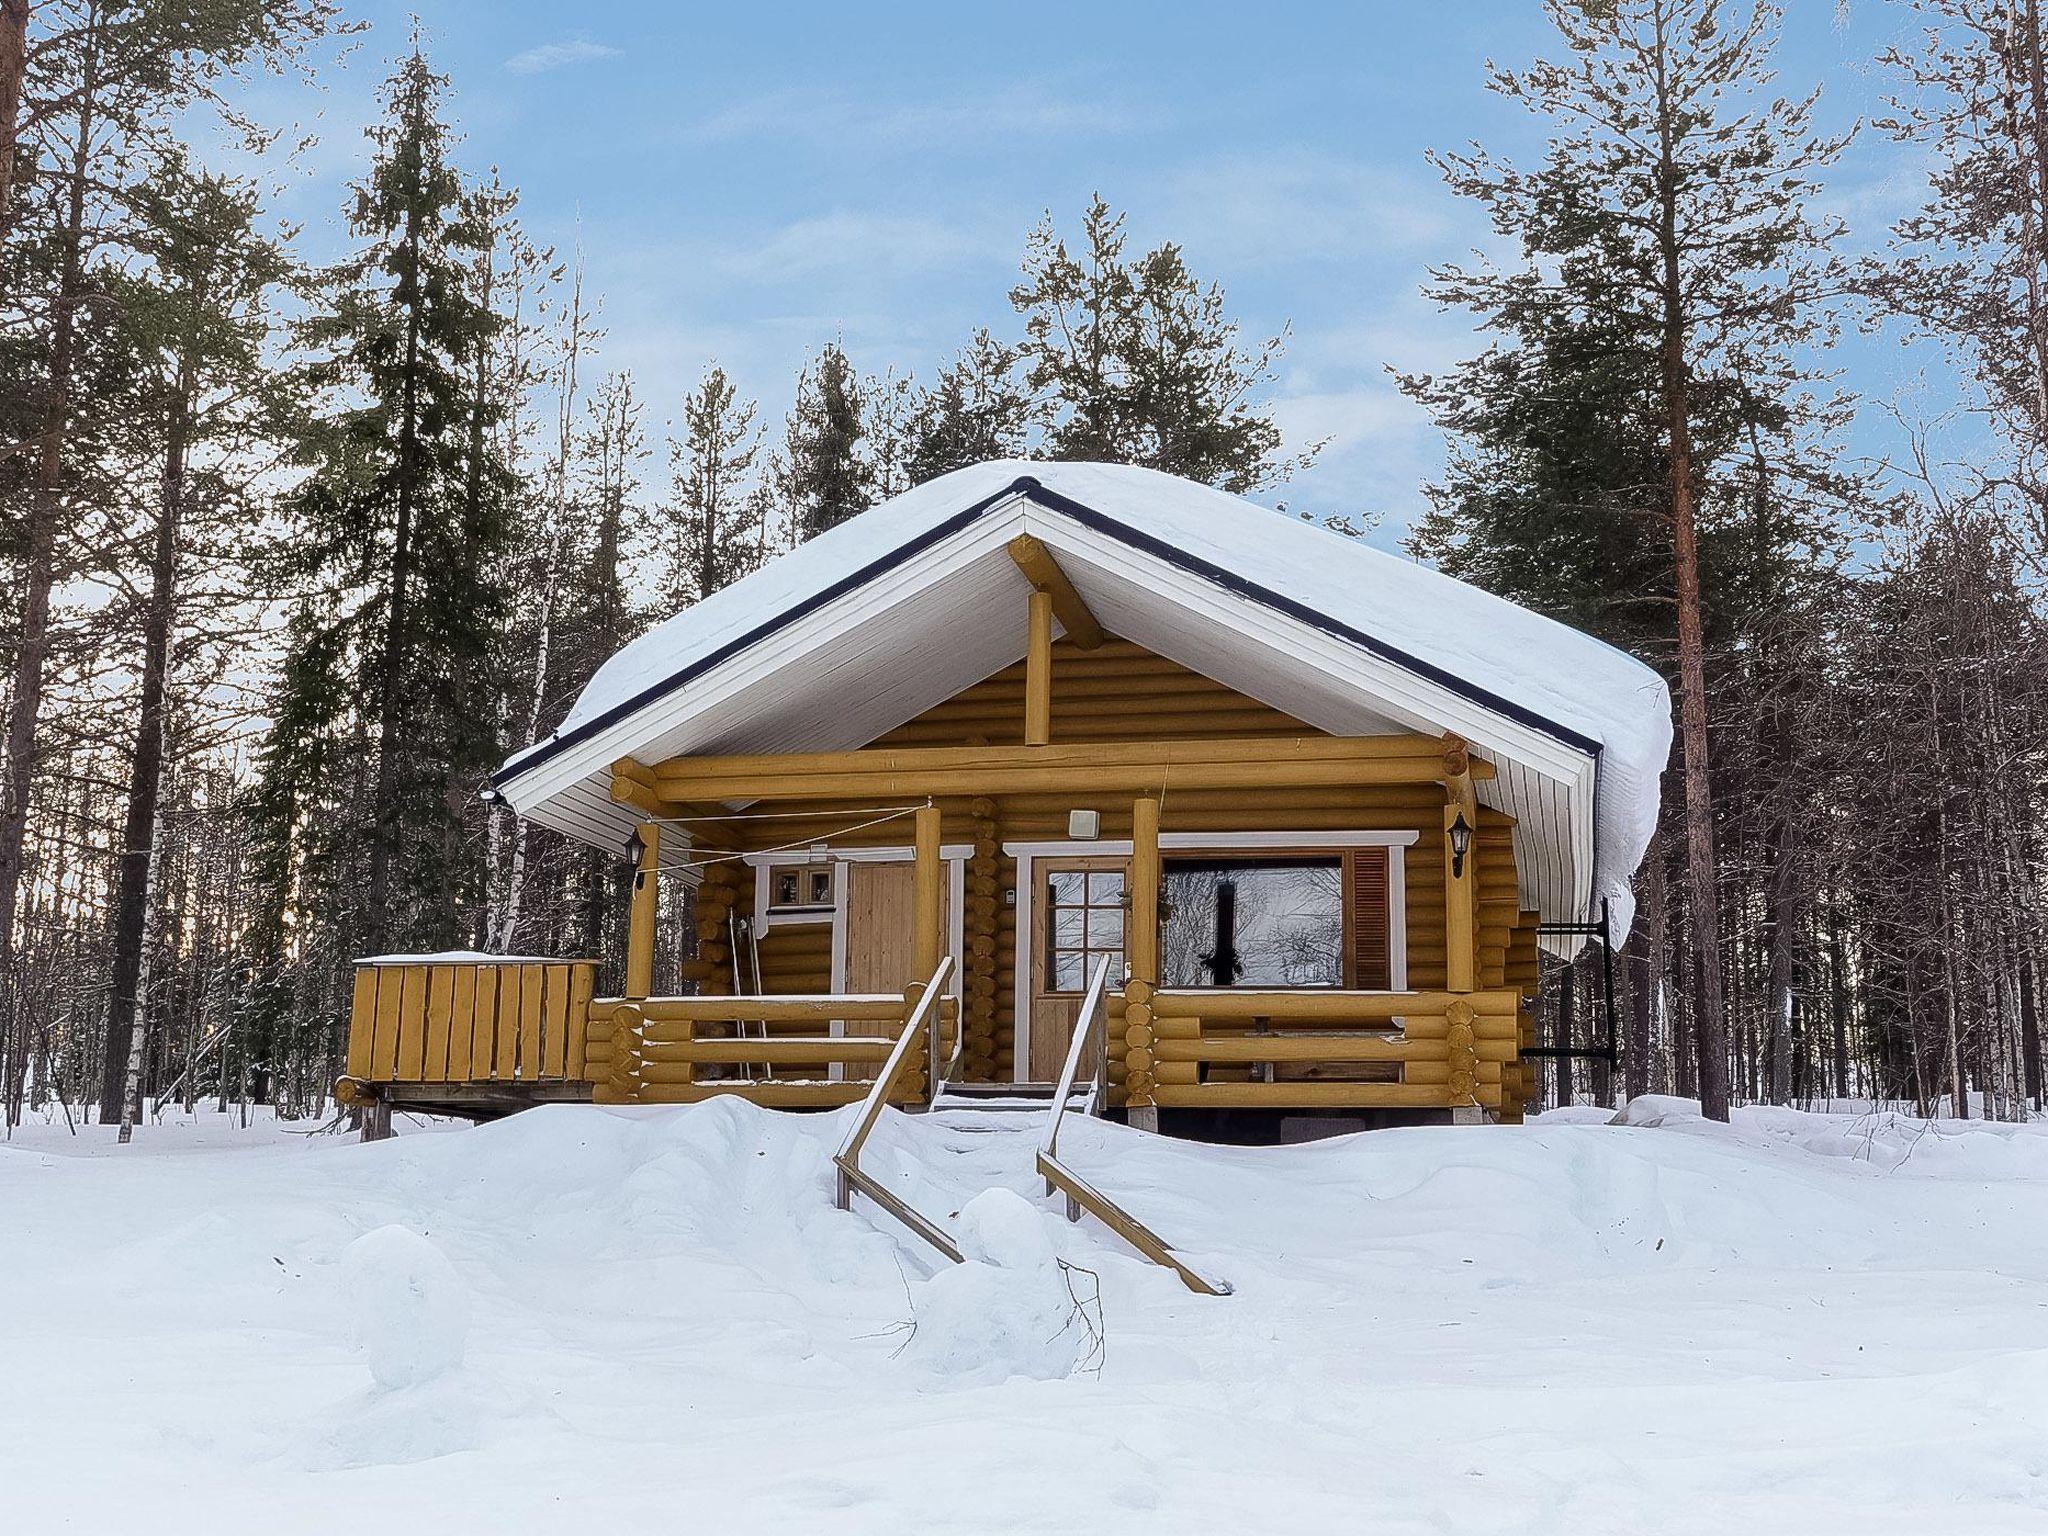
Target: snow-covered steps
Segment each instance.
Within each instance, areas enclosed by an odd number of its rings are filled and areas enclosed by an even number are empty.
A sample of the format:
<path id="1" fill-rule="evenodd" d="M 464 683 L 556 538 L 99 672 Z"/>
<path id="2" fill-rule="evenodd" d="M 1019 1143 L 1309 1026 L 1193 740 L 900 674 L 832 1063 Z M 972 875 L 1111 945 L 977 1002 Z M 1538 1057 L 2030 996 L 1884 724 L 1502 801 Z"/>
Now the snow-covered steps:
<path id="1" fill-rule="evenodd" d="M 1043 1114 L 1052 1107 L 1056 1086 L 1048 1083 L 956 1083 L 945 1083 L 931 1105 L 933 1112 L 964 1111 L 969 1116 L 994 1116 L 1011 1117 Z M 1068 1109 L 1079 1110 L 1086 1101 L 1086 1093 L 1077 1090 L 1068 1097 Z"/>

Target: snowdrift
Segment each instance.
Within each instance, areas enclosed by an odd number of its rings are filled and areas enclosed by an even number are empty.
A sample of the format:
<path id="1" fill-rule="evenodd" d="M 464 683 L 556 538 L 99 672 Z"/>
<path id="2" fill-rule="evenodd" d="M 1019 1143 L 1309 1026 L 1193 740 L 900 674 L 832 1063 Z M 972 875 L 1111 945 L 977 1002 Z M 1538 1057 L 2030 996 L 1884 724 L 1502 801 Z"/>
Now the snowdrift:
<path id="1" fill-rule="evenodd" d="M 360 1146 L 321 1138 L 247 1137 L 242 1149 L 155 1156 L 177 1133 L 145 1126 L 131 1157 L 78 1157 L 60 1125 L 0 1153 L 0 1314 L 12 1323 L 0 1417 L 0 1478 L 16 1528 L 210 1529 L 231 1509 L 287 1510 L 294 1531 L 356 1530 L 373 1506 L 400 1529 L 769 1531 L 1362 1529 L 1404 1531 L 1977 1531 L 2040 1529 L 2048 1504 L 2048 1137 L 2037 1130 L 1758 1110 L 1713 1127 L 1674 1101 L 1642 1101 L 1617 1125 L 1571 1116 L 1518 1129 L 1389 1131 L 1287 1149 L 1205 1148 L 1089 1121 L 1069 1128 L 1071 1159 L 1238 1292 L 1198 1298 L 1094 1229 L 1067 1225 L 1030 1175 L 1032 1131 L 890 1115 L 871 1144 L 880 1176 L 958 1235 L 974 1263 L 939 1274 L 873 1210 L 834 1210 L 829 1156 L 839 1117 L 778 1115 L 727 1099 L 683 1110 L 543 1109 L 475 1130 Z"/>

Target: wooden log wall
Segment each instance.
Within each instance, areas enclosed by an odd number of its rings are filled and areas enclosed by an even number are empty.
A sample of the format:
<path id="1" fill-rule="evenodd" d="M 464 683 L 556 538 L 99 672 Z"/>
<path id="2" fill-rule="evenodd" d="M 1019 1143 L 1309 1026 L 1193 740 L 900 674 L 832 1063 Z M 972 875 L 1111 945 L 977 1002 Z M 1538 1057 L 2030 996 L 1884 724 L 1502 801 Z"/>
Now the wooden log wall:
<path id="1" fill-rule="evenodd" d="M 1017 888 L 1017 864 L 999 852 L 1004 842 L 1063 840 L 1071 809 L 1097 810 L 1106 840 L 1130 837 L 1131 800 L 1127 795 L 1043 793 L 941 799 L 944 842 L 972 844 L 963 917 L 966 1074 L 977 1081 L 1010 1079 L 1015 1057 L 1016 934 L 1018 906 L 1032 895 Z M 1161 828 L 1167 832 L 1258 830 L 1413 830 L 1419 836 L 1405 851 L 1407 975 L 1410 988 L 1439 988 L 1446 982 L 1442 788 L 1432 782 L 1398 786 L 1164 791 Z M 1320 734 L 1302 722 L 1127 641 L 1112 638 L 1085 652 L 1063 640 L 1053 644 L 1051 735 L 1056 744 L 1191 737 L 1293 737 Z M 1025 728 L 1026 666 L 1020 661 L 881 737 L 876 747 L 970 746 L 1021 742 Z M 1511 818 L 1482 806 L 1473 856 L 1478 887 L 1478 985 L 1501 987 L 1518 910 Z M 868 807 L 851 802 L 761 803 L 752 808 L 802 814 L 772 823 L 777 844 L 819 840 L 847 846 L 906 845 L 912 841 L 908 817 L 850 834 L 844 828 L 867 817 Z M 762 935 L 762 976 L 769 992 L 822 992 L 830 986 L 830 924 L 780 925 Z M 746 822 L 719 828 L 720 846 L 745 846 Z M 1112 1038 L 1121 1038 L 1123 999 L 1111 993 Z M 1123 1081 L 1123 1056 L 1112 1053 L 1112 1083 Z M 740 898 L 751 911 L 751 884 Z"/>

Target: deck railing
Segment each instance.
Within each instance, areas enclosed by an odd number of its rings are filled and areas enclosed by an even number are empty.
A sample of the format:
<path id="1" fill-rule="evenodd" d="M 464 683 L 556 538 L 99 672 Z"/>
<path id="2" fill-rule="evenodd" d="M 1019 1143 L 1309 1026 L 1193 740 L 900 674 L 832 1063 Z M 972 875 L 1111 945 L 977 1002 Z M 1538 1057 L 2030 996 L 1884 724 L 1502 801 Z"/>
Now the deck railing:
<path id="1" fill-rule="evenodd" d="M 1519 993 L 1514 991 L 1370 993 L 1328 990 L 1206 990 L 1161 988 L 1151 996 L 1151 1038 L 1144 1047 L 1154 1100 L 1160 1106 L 1216 1108 L 1499 1108 L 1502 1102 L 1502 1068 L 1517 1060 Z"/>
<path id="2" fill-rule="evenodd" d="M 1038 1172 L 1046 1180 L 1047 1194 L 1064 1193 L 1069 1220 L 1077 1221 L 1085 1209 L 1149 1260 L 1174 1270 L 1190 1290 L 1209 1295 L 1230 1295 L 1230 1285 L 1204 1277 L 1177 1256 L 1157 1234 L 1070 1169 L 1058 1157 L 1058 1136 L 1084 1060 L 1092 1053 L 1097 1068 L 1082 1111 L 1087 1114 L 1097 1113 L 1104 1095 L 1104 1044 L 1107 1014 L 1105 999 L 1109 961 L 1099 961 L 1082 1002 L 1036 1160 Z"/>
<path id="3" fill-rule="evenodd" d="M 933 976 L 919 992 L 904 1027 L 867 1094 L 834 1159 L 837 1176 L 837 1207 L 849 1211 L 854 1191 L 860 1191 L 951 1262 L 963 1262 L 962 1253 L 945 1232 L 894 1194 L 861 1167 L 860 1156 L 885 1106 L 892 1098 L 909 1092 L 919 1073 L 919 1055 L 939 1033 L 938 1007 L 953 966 L 952 958 L 943 956 Z"/>
<path id="4" fill-rule="evenodd" d="M 688 1103 L 719 1095 L 735 1095 L 778 1107 L 825 1107 L 860 1101 L 879 1078 L 878 1069 L 891 1059 L 909 1020 L 924 1006 L 942 1031 L 957 1027 L 957 1000 L 912 986 L 903 993 L 727 996 L 597 1000 L 592 1006 L 593 1036 L 589 1053 L 595 1100 L 601 1103 Z M 928 1089 L 922 1054 L 890 1089 L 895 1102 L 921 1102 Z"/>
<path id="5" fill-rule="evenodd" d="M 410 956 L 361 961 L 356 968 L 346 1066 L 347 1079 L 356 1085 L 576 1082 L 583 1079 L 595 960 L 485 959 Z"/>

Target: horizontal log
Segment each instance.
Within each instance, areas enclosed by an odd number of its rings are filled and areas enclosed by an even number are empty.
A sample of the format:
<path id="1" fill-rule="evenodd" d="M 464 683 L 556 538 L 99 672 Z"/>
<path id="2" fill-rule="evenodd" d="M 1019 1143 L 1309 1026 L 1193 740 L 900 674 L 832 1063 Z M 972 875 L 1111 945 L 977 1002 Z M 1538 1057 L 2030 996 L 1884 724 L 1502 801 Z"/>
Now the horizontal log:
<path id="1" fill-rule="evenodd" d="M 647 1020 L 659 1022 L 721 1022 L 779 1020 L 825 1023 L 834 1020 L 905 1020 L 909 1006 L 899 993 L 835 995 L 824 994 L 649 998 L 635 1003 Z M 621 999 L 596 999 L 591 1006 L 593 1018 L 606 1017 Z"/>
<path id="2" fill-rule="evenodd" d="M 642 1052 L 646 1062 L 793 1065 L 827 1066 L 837 1062 L 863 1062 L 885 1060 L 897 1042 L 892 1038 L 850 1036 L 762 1039 L 674 1040 L 648 1039 Z"/>
<path id="3" fill-rule="evenodd" d="M 1361 737 L 1309 736 L 1206 740 L 1112 741 L 1066 745 L 856 749 L 850 752 L 669 759 L 653 770 L 663 794 L 674 798 L 827 799 L 856 794 L 992 794 L 1036 788 L 1056 792 L 1093 786 L 1137 791 L 1154 787 L 1168 777 L 1176 788 L 1307 784 L 1408 783 L 1431 779 L 1441 767 L 1440 755 L 1430 737 L 1396 735 Z"/>
<path id="4" fill-rule="evenodd" d="M 822 1108 L 855 1103 L 864 1098 L 871 1084 L 860 1081 L 828 1082 L 790 1082 L 730 1080 L 707 1083 L 644 1083 L 634 1097 L 635 1102 L 654 1104 L 677 1104 L 696 1103 L 722 1096 L 739 1097 L 764 1106 L 786 1108 Z M 921 1093 L 907 1092 L 891 1098 L 894 1103 L 920 1102 Z"/>
<path id="5" fill-rule="evenodd" d="M 1411 1062 L 1444 1056 L 1444 1046 L 1439 1042 L 1422 1042 L 1387 1036 L 1293 1033 L 1282 1035 L 1156 1039 L 1151 1051 L 1158 1062 L 1262 1063 L 1267 1062 Z"/>
<path id="6" fill-rule="evenodd" d="M 1162 1107 L 1294 1109 L 1339 1108 L 1451 1108 L 1446 1086 L 1364 1082 L 1233 1082 L 1189 1085 L 1156 1085 L 1151 1098 Z M 1501 1103 L 1498 1084 L 1478 1084 L 1476 1096 L 1480 1104 L 1493 1107 Z"/>
<path id="7" fill-rule="evenodd" d="M 1227 989 L 1160 989 L 1154 995 L 1153 1006 L 1157 1018 L 1192 1017 L 1210 1021 L 1269 1019 L 1314 1019 L 1333 1023 L 1387 1021 L 1407 1014 L 1441 1014 L 1455 1002 L 1467 1002 L 1479 1013 L 1512 1013 L 1517 1004 L 1516 994 L 1503 990 L 1461 994 L 1446 992 L 1366 992 L 1313 989 L 1262 991 Z"/>
<path id="8" fill-rule="evenodd" d="M 1453 1067 L 1447 1060 L 1417 1061 L 1404 1068 L 1404 1081 L 1411 1084 L 1439 1086 L 1448 1084 Z M 1497 1092 L 1501 1083 L 1502 1062 L 1481 1057 L 1475 1062 L 1472 1069 L 1476 1081 L 1482 1085 L 1493 1084 Z"/>

